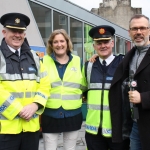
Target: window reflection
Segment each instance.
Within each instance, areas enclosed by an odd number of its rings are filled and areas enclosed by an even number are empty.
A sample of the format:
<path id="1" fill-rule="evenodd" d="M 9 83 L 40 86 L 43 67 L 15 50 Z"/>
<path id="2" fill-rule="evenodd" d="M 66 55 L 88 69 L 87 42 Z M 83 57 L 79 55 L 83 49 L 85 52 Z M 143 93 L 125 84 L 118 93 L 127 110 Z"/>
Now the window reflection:
<path id="1" fill-rule="evenodd" d="M 89 30 L 93 27 L 87 24 L 84 24 L 84 52 L 85 58 L 84 56 L 86 62 L 89 58 L 93 57 L 92 56 L 95 52 L 93 46 L 93 41 L 91 37 L 90 37 L 88 33 L 89 33 Z"/>
<path id="2" fill-rule="evenodd" d="M 33 2 L 29 1 L 29 3 L 31 7 L 33 14 L 39 29 L 45 45 L 46 45 L 47 42 L 52 29 L 51 26 L 51 11 L 50 9 L 43 6 L 37 4 Z"/>
<path id="3" fill-rule="evenodd" d="M 62 14 L 55 11 L 53 13 L 53 30 L 59 29 L 63 29 L 67 31 L 65 32 L 68 32 L 68 20 L 67 16 Z"/>
<path id="4" fill-rule="evenodd" d="M 125 52 L 127 53 L 131 48 L 131 42 L 126 40 L 125 43 Z"/>
<path id="5" fill-rule="evenodd" d="M 70 19 L 70 34 L 71 40 L 73 44 L 73 52 L 74 54 L 80 56 L 78 57 L 82 58 L 82 54 L 83 44 L 82 45 L 83 40 L 81 39 L 83 39 L 82 34 L 83 33 L 82 28 L 82 22 L 79 21 L 75 19 L 71 18 Z"/>

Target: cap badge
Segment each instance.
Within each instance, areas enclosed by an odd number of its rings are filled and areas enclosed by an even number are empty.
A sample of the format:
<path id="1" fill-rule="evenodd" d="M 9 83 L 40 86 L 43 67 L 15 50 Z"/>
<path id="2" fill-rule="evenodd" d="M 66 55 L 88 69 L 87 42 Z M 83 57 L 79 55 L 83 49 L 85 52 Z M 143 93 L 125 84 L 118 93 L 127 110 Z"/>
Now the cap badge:
<path id="1" fill-rule="evenodd" d="M 20 23 L 20 19 L 18 18 L 16 18 L 15 21 L 15 23 L 19 24 Z"/>
<path id="2" fill-rule="evenodd" d="M 105 33 L 105 29 L 104 28 L 100 28 L 99 31 L 100 34 L 104 34 Z"/>

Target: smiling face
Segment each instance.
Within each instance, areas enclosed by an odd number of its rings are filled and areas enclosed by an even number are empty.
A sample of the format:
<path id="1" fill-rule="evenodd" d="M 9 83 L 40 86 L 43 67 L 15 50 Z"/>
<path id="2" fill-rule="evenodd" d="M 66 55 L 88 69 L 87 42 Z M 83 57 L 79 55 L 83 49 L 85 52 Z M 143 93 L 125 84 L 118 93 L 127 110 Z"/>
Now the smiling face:
<path id="1" fill-rule="evenodd" d="M 105 59 L 109 57 L 112 53 L 112 48 L 114 47 L 114 43 L 113 40 L 104 40 L 100 41 L 94 41 L 94 42 L 93 46 L 100 58 Z"/>
<path id="2" fill-rule="evenodd" d="M 67 53 L 67 42 L 65 38 L 62 34 L 59 34 L 55 35 L 55 36 L 52 42 L 52 44 L 53 51 L 54 51 L 56 55 L 60 56 L 68 54 Z"/>
<path id="3" fill-rule="evenodd" d="M 130 25 L 129 35 L 131 38 L 131 39 L 136 46 L 145 46 L 149 44 L 150 43 L 149 40 L 150 31 L 149 26 L 149 22 L 146 18 L 142 17 L 140 18 L 135 18 L 131 20 Z"/>
<path id="4" fill-rule="evenodd" d="M 3 35 L 7 44 L 11 47 L 17 50 L 18 49 L 20 48 L 24 41 L 25 35 L 25 34 L 24 30 L 14 29 L 10 29 L 6 28 L 2 30 Z"/>

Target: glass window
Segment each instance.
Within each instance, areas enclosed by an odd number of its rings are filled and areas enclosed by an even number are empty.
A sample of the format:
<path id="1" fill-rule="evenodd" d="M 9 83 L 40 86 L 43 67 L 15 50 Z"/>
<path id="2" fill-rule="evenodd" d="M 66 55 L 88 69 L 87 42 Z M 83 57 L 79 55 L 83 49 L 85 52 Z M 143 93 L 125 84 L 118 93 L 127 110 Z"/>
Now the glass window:
<path id="1" fill-rule="evenodd" d="M 29 1 L 29 3 L 30 5 L 34 16 L 40 32 L 43 39 L 45 46 L 47 42 L 52 30 L 51 25 L 51 10 L 47 8 L 40 5 L 36 4 L 33 2 Z"/>
<path id="2" fill-rule="evenodd" d="M 73 44 L 73 52 L 74 54 L 79 56 L 81 59 L 83 55 L 82 52 L 83 47 L 82 40 L 83 42 L 82 38 L 83 40 L 82 36 L 83 38 L 82 34 L 83 36 L 82 26 L 82 22 L 79 21 L 75 19 L 71 18 L 70 19 L 70 34 L 71 40 Z"/>
<path id="3" fill-rule="evenodd" d="M 131 48 L 131 42 L 126 40 L 125 43 L 125 52 L 127 53 Z"/>
<path id="4" fill-rule="evenodd" d="M 89 58 L 93 57 L 92 56 L 95 52 L 93 46 L 93 40 L 89 35 L 89 30 L 93 27 L 87 24 L 84 24 L 84 54 L 85 58 L 84 56 L 86 62 Z"/>
<path id="5" fill-rule="evenodd" d="M 125 40 L 121 38 L 116 36 L 116 54 L 125 54 Z"/>
<path id="6" fill-rule="evenodd" d="M 68 31 L 68 17 L 67 16 L 62 14 L 55 11 L 53 13 L 53 28 L 54 30 L 58 29 L 62 29 L 66 30 L 67 33 Z"/>
<path id="7" fill-rule="evenodd" d="M 112 37 L 114 42 L 114 47 L 112 49 L 112 53 L 115 54 L 115 35 Z"/>

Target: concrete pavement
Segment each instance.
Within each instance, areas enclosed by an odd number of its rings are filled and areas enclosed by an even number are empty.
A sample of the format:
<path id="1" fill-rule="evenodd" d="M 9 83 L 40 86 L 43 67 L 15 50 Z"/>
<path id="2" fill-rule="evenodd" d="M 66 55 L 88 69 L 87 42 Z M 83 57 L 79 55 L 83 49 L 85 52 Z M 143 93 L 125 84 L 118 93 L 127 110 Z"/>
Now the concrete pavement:
<path id="1" fill-rule="evenodd" d="M 78 135 L 76 150 L 86 150 L 85 134 L 85 121 L 84 123 L 83 121 L 82 126 L 79 132 L 79 137 Z M 62 133 L 61 133 L 58 140 L 58 146 L 57 150 L 64 150 L 63 147 L 63 142 Z M 43 140 L 41 137 L 39 144 L 39 150 L 44 150 L 43 141 Z"/>

